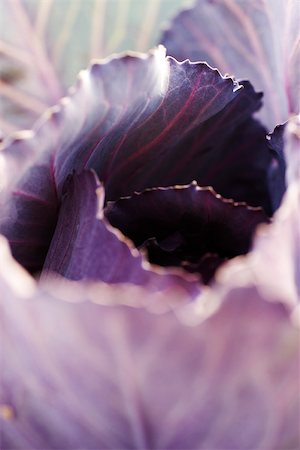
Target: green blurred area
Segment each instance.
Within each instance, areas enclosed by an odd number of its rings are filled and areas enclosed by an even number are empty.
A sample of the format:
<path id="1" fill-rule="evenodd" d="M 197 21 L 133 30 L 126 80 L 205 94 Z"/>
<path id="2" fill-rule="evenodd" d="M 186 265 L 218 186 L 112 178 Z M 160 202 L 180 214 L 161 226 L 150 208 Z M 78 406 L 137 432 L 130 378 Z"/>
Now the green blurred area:
<path id="1" fill-rule="evenodd" d="M 43 109 L 43 104 L 47 105 L 55 103 L 60 95 L 50 95 L 49 87 L 43 81 L 46 77 L 39 72 L 44 70 L 40 62 L 40 52 L 51 69 L 48 70 L 49 78 L 56 78 L 61 87 L 62 94 L 73 84 L 79 71 L 88 66 L 90 59 L 107 57 L 111 54 L 128 50 L 146 51 L 159 43 L 162 28 L 167 25 L 168 21 L 182 9 L 192 5 L 192 0 L 0 0 L 1 11 L 0 24 L 0 72 L 2 83 L 0 87 L 1 115 L 0 129 L 31 126 L 33 118 L 39 116 L 38 111 Z M 29 62 L 23 63 L 28 56 Z M 16 92 L 9 90 L 12 86 Z M 19 94 L 23 94 L 24 100 Z"/>

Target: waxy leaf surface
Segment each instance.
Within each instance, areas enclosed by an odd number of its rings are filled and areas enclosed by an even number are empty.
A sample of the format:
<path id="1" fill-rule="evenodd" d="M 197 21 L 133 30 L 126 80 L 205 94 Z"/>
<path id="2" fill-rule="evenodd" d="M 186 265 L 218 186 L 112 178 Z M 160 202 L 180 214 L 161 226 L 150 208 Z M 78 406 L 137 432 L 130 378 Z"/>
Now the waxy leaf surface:
<path id="1" fill-rule="evenodd" d="M 177 63 L 173 58 L 165 58 L 164 49 L 160 47 L 146 55 L 128 55 L 92 65 L 89 70 L 81 73 L 73 94 L 51 110 L 37 123 L 34 131 L 25 138 L 21 136 L 5 142 L 0 157 L 1 178 L 6 178 L 6 191 L 2 197 L 2 232 L 10 240 L 15 258 L 32 271 L 40 271 L 55 228 L 62 188 L 68 175 L 86 168 L 94 169 L 105 187 L 106 200 L 112 200 L 146 188 L 186 183 L 204 178 L 203 166 L 210 175 L 205 184 L 221 183 L 221 194 L 231 193 L 233 197 L 235 190 L 227 176 L 220 176 L 220 167 L 231 171 L 231 162 L 237 158 L 245 167 L 239 167 L 242 180 L 236 191 L 237 200 L 250 200 L 250 204 L 267 206 L 270 202 L 268 190 L 263 176 L 271 162 L 271 152 L 264 144 L 264 129 L 250 118 L 251 114 L 260 107 L 260 95 L 256 94 L 248 82 L 242 87 L 230 78 L 224 78 L 205 64 Z M 239 154 L 245 148 L 246 155 L 257 152 L 257 158 L 252 158 L 249 169 L 247 156 L 244 160 Z M 239 142 L 239 137 L 245 133 L 245 142 Z M 249 137 L 249 129 L 254 130 Z M 218 173 L 213 177 L 215 168 Z"/>
<path id="2" fill-rule="evenodd" d="M 256 0 L 252 1 L 238 0 L 196 0 L 195 6 L 178 13 L 159 41 L 167 47 L 168 54 L 180 60 L 190 59 L 194 61 L 207 61 L 212 67 L 216 67 L 223 73 L 228 73 L 239 79 L 249 79 L 256 90 L 264 92 L 264 105 L 259 116 L 271 132 L 275 126 L 288 120 L 289 113 L 299 113 L 300 69 L 300 35 L 299 31 L 300 13 L 299 0 Z"/>

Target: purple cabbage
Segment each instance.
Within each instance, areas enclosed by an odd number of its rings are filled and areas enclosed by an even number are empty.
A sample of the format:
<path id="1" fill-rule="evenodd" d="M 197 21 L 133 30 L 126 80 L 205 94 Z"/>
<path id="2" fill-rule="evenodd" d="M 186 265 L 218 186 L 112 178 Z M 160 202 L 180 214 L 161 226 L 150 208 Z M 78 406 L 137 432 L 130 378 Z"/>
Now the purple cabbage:
<path id="1" fill-rule="evenodd" d="M 300 237 L 300 123 L 297 108 L 299 44 L 296 23 L 298 11 L 296 1 L 256 2 L 203 0 L 178 15 L 161 37 L 170 57 L 162 46 L 145 53 L 127 53 L 96 62 L 80 74 L 76 84 L 56 106 L 47 110 L 31 131 L 5 137 L 0 154 L 0 259 L 0 294 L 1 345 L 0 390 L 1 449 L 145 448 L 230 449 L 296 449 L 300 446 L 299 361 Z M 283 19 L 283 38 L 278 34 L 278 17 Z M 22 3 L 15 1 L 15 14 Z"/>
<path id="2" fill-rule="evenodd" d="M 249 251 L 253 228 L 249 227 L 237 249 L 231 248 L 233 230 L 221 224 L 227 221 L 230 207 L 223 208 L 222 203 L 228 203 L 226 199 L 245 203 L 244 207 L 255 216 L 250 223 L 268 221 L 267 215 L 256 213 L 255 208 L 262 208 L 269 217 L 273 212 L 274 199 L 281 198 L 284 191 L 284 183 L 280 181 L 280 165 L 271 150 L 274 144 L 266 139 L 266 129 L 250 116 L 261 106 L 261 95 L 255 93 L 249 82 L 239 84 L 231 78 L 224 77 L 204 63 L 178 63 L 175 59 L 165 57 L 164 49 L 160 47 L 147 55 L 130 55 L 95 64 L 81 74 L 75 92 L 39 122 L 29 139 L 16 139 L 9 141 L 3 153 L 7 170 L 19 172 L 12 182 L 1 231 L 9 240 L 15 258 L 31 272 L 40 271 L 43 266 L 57 222 L 65 181 L 74 172 L 93 169 L 105 187 L 105 203 L 152 188 L 189 184 L 194 180 L 202 187 L 210 186 L 225 199 L 219 200 L 222 210 L 215 222 L 216 232 L 210 240 L 228 240 L 219 256 L 226 258 Z M 200 259 L 206 253 L 216 253 L 215 245 L 208 245 L 198 254 Z M 158 238 L 155 224 L 144 239 Z M 181 261 L 197 262 L 192 259 L 183 251 Z M 274 172 L 272 179 L 277 181 L 270 190 L 269 173 Z M 174 197 L 172 209 L 178 208 Z M 238 217 L 243 208 L 236 208 Z"/>

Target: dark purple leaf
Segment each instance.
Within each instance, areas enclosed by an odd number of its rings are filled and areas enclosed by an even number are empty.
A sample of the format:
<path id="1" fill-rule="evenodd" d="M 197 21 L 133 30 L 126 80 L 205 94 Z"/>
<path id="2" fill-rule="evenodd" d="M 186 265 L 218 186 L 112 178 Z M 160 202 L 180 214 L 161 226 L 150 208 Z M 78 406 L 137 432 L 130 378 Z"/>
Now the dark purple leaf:
<path id="1" fill-rule="evenodd" d="M 94 296 L 94 302 L 66 302 L 56 298 L 57 284 L 49 286 L 51 294 L 39 291 L 30 278 L 8 256 L 2 241 L 0 247 L 2 259 L 5 263 L 0 269 L 1 342 L 2 346 L 0 387 L 1 391 L 2 449 L 47 448 L 51 449 L 98 448 L 206 449 L 211 448 L 269 448 L 276 449 L 299 447 L 299 332 L 290 321 L 290 309 L 283 303 L 264 299 L 252 284 L 237 276 L 207 296 L 194 305 L 192 310 L 186 306 L 177 310 L 177 314 L 185 319 L 185 325 L 172 312 L 153 314 L 142 308 L 133 308 L 120 305 L 108 306 L 116 302 L 115 286 L 99 286 Z M 138 295 L 148 298 L 149 294 L 147 290 L 141 290 Z M 75 286 L 72 297 L 77 298 L 77 290 Z M 124 296 L 130 286 L 123 286 Z M 167 292 L 165 300 L 170 301 Z"/>
<path id="2" fill-rule="evenodd" d="M 219 193 L 226 196 L 227 192 L 237 200 L 248 200 L 255 205 L 261 202 L 268 210 L 269 194 L 264 190 L 266 183 L 263 177 L 271 160 L 268 149 L 263 144 L 264 130 L 248 117 L 260 106 L 260 95 L 256 94 L 247 82 L 243 88 L 229 78 L 224 78 L 205 64 L 179 63 L 165 56 L 163 48 L 159 48 L 146 55 L 128 55 L 92 65 L 88 71 L 82 72 L 70 98 L 62 99 L 61 104 L 49 111 L 26 139 L 21 137 L 7 142 L 2 154 L 1 176 L 8 177 L 7 184 L 15 193 L 4 199 L 1 230 L 13 244 L 14 254 L 21 263 L 33 271 L 41 269 L 54 230 L 62 187 L 68 175 L 75 170 L 80 171 L 86 168 L 93 168 L 105 184 L 107 199 L 114 199 L 148 187 L 165 186 L 201 179 L 201 157 L 204 153 L 203 166 L 212 178 L 205 178 L 205 185 L 217 181 L 223 186 Z M 227 176 L 220 176 L 220 170 L 231 166 L 233 160 L 243 161 L 245 157 L 240 155 L 244 144 L 237 142 L 241 134 L 246 136 L 245 152 L 255 151 L 259 154 L 254 158 L 253 171 L 249 169 L 248 158 L 244 168 L 238 166 L 242 179 L 235 193 L 235 185 L 227 185 Z M 212 163 L 214 167 L 207 170 L 207 166 Z M 215 179 L 212 173 L 218 171 Z"/>
<path id="3" fill-rule="evenodd" d="M 255 1 L 233 0 L 197 0 L 195 6 L 178 14 L 160 40 L 167 48 L 167 53 L 181 61 L 188 58 L 194 61 L 207 61 L 212 67 L 216 67 L 223 73 L 229 73 L 240 79 L 249 79 L 257 90 L 261 90 L 264 94 L 264 106 L 259 115 L 271 132 L 277 124 L 285 122 L 288 118 L 289 112 L 296 113 L 300 111 L 298 101 L 300 86 L 300 39 L 299 34 L 300 8 L 298 0 L 259 0 Z"/>
<path id="4" fill-rule="evenodd" d="M 154 263 L 165 266 L 170 265 L 181 265 L 186 261 L 197 265 L 207 253 L 217 254 L 221 260 L 245 253 L 250 249 L 251 242 L 254 231 L 259 223 L 268 222 L 268 218 L 261 208 L 250 207 L 245 204 L 222 198 L 210 188 L 203 188 L 194 183 L 191 185 L 147 190 L 141 193 L 109 203 L 105 209 L 105 215 L 113 226 L 121 230 L 123 234 L 132 239 L 137 247 L 141 247 L 147 250 L 149 260 Z"/>
<path id="5" fill-rule="evenodd" d="M 56 229 L 48 252 L 43 270 L 43 278 L 51 271 L 73 280 L 97 280 L 109 283 L 129 283 L 146 287 L 151 291 L 157 291 L 180 285 L 182 289 L 186 290 L 192 298 L 199 294 L 199 286 L 196 278 L 189 280 L 178 272 L 178 275 L 166 273 L 158 268 L 151 267 L 141 256 L 130 241 L 115 229 L 111 227 L 103 217 L 103 211 L 104 191 L 94 173 L 87 171 L 79 175 L 75 174 L 66 182 L 65 191 L 63 195 Z"/>
<path id="6" fill-rule="evenodd" d="M 23 264 L 26 268 L 32 272 L 39 270 L 47 252 L 52 235 L 55 229 L 57 218 L 59 203 L 52 171 L 51 162 L 48 157 L 45 162 L 40 162 L 30 167 L 28 172 L 19 184 L 13 188 L 9 196 L 2 195 L 1 232 L 8 238 L 15 258 Z M 26 151 L 26 140 L 19 140 L 14 142 L 11 155 L 7 154 L 1 176 L 8 172 L 12 178 L 18 178 L 18 173 L 22 172 L 26 167 L 26 162 L 23 164 L 25 158 L 19 158 L 21 152 Z"/>
<path id="7" fill-rule="evenodd" d="M 249 119 L 239 126 L 234 126 L 231 133 L 221 137 L 220 132 L 215 135 L 213 131 L 218 121 L 217 115 L 207 125 L 211 125 L 211 133 L 206 141 L 207 126 L 197 136 L 193 136 L 191 142 L 185 144 L 182 148 L 198 148 L 193 161 L 198 171 L 194 177 L 200 186 L 212 186 L 216 192 L 227 198 L 232 198 L 236 201 L 243 201 L 252 206 L 262 206 L 270 216 L 274 211 L 274 194 L 268 184 L 268 175 L 273 163 L 273 155 L 267 147 L 265 128 L 253 119 Z M 274 184 L 274 188 L 283 195 L 282 186 Z"/>
<path id="8" fill-rule="evenodd" d="M 275 128 L 273 133 L 268 136 L 269 140 L 269 144 L 271 151 L 273 155 L 273 160 L 270 166 L 269 177 L 269 188 L 272 193 L 272 206 L 273 210 L 278 209 L 281 203 L 283 195 L 285 191 L 286 187 L 285 175 L 286 171 L 286 165 L 284 153 L 284 133 L 285 125 L 280 125 Z"/>

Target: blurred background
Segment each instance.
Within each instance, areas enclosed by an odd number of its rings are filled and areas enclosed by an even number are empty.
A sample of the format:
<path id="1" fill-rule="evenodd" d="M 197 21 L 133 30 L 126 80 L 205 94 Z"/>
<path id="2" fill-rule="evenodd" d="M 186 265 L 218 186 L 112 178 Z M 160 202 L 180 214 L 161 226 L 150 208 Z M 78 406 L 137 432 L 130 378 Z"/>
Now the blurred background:
<path id="1" fill-rule="evenodd" d="M 146 51 L 157 44 L 163 28 L 167 26 L 169 20 L 181 9 L 192 5 L 193 0 L 0 0 L 0 129 L 3 136 L 20 129 L 30 128 L 47 107 L 56 104 L 60 97 L 66 94 L 69 87 L 75 82 L 77 73 L 88 65 L 91 58 L 104 58 L 113 53 L 129 50 Z"/>

